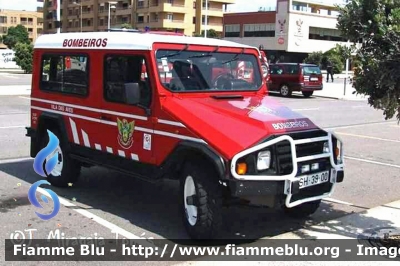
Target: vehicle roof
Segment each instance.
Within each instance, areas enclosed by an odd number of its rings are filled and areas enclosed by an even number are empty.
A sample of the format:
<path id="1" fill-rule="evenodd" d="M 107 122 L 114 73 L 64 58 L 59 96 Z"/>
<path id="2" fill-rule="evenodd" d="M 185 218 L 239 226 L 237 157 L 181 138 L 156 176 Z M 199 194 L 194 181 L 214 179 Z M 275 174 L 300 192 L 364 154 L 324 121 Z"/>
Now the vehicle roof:
<path id="1" fill-rule="evenodd" d="M 49 49 L 56 49 L 60 48 L 67 49 L 112 49 L 135 50 L 151 50 L 154 43 L 188 44 L 214 46 L 234 47 L 258 49 L 255 47 L 241 44 L 229 41 L 211 38 L 195 37 L 169 35 L 152 33 L 130 32 L 83 32 L 81 33 L 70 33 L 50 34 L 46 34 L 39 36 L 34 45 L 34 49 L 46 48 Z M 88 40 L 92 40 L 107 39 L 107 44 L 105 47 L 101 46 L 97 46 L 81 47 L 64 47 L 63 44 L 65 40 L 81 40 L 79 39 Z"/>

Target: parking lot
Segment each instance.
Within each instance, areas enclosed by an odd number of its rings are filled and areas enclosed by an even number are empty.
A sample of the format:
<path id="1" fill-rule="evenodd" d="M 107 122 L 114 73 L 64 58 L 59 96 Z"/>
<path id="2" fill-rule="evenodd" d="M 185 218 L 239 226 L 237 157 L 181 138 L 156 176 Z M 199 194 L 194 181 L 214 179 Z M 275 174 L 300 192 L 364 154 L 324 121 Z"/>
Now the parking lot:
<path id="1" fill-rule="evenodd" d="M 0 96 L 0 178 L 2 182 L 0 189 L 0 223 L 0 234 L 4 240 L 17 230 L 37 229 L 33 231 L 34 238 L 47 238 L 49 234 L 62 233 L 64 237 L 97 237 L 112 238 L 121 237 L 132 238 L 136 237 L 176 239 L 187 238 L 178 209 L 178 186 L 176 182 L 166 181 L 159 185 L 148 184 L 100 167 L 84 168 L 80 180 L 67 189 L 51 188 L 62 200 L 61 212 L 51 221 L 42 221 L 35 214 L 36 209 L 31 205 L 26 195 L 31 184 L 39 180 L 32 167 L 33 159 L 29 158 L 29 138 L 25 137 L 26 131 L 24 127 L 29 125 L 30 103 L 29 96 Z M 310 219 L 300 221 L 287 218 L 282 213 L 260 208 L 234 207 L 225 210 L 225 219 L 223 229 L 218 237 L 225 239 L 253 239 L 268 238 L 312 224 L 334 219 L 356 212 L 361 212 L 374 207 L 400 199 L 398 188 L 400 184 L 400 127 L 395 120 L 385 121 L 382 112 L 371 108 L 365 101 L 348 101 L 314 97 L 307 99 L 295 94 L 290 98 L 283 98 L 271 93 L 275 100 L 308 117 L 321 127 L 335 132 L 344 140 L 345 166 L 345 181 L 338 185 L 332 197 L 324 201 L 319 210 Z"/>

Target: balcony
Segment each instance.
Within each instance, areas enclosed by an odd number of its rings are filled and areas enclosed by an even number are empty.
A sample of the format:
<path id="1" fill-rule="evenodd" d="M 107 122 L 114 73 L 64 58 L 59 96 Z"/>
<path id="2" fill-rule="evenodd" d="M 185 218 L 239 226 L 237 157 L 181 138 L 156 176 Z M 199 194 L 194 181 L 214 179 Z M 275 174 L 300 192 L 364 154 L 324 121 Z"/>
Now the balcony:
<path id="1" fill-rule="evenodd" d="M 173 3 L 174 4 L 168 3 L 164 3 L 159 5 L 159 12 L 177 13 L 187 13 L 191 12 L 192 8 L 190 7 L 188 7 L 183 4 Z"/>
<path id="2" fill-rule="evenodd" d="M 88 18 L 93 18 L 94 16 L 94 12 L 92 11 L 82 11 L 82 17 L 83 19 Z"/>
<path id="3" fill-rule="evenodd" d="M 206 11 L 208 15 L 208 16 L 213 17 L 221 17 L 222 19 L 224 12 L 223 14 L 223 9 L 221 8 L 209 8 L 207 11 L 205 7 L 204 9 L 203 7 L 202 13 L 205 14 L 206 14 Z"/>
<path id="4" fill-rule="evenodd" d="M 132 10 L 131 7 L 120 7 L 122 8 L 117 8 L 116 13 L 118 15 L 130 15 L 132 14 Z"/>

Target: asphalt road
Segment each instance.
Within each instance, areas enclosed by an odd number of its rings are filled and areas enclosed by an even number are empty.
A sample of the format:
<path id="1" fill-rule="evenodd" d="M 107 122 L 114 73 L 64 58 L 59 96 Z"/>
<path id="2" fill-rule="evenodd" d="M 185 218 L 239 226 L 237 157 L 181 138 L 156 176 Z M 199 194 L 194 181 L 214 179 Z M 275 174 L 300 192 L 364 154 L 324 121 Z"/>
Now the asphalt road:
<path id="1" fill-rule="evenodd" d="M 117 238 L 116 230 L 122 229 L 136 236 L 159 239 L 180 239 L 187 238 L 177 209 L 178 195 L 178 187 L 176 182 L 167 181 L 158 185 L 149 184 L 124 176 L 113 171 L 97 167 L 83 170 L 80 181 L 67 189 L 50 188 L 58 195 L 74 205 L 70 207 L 62 206 L 59 214 L 51 221 L 42 221 L 34 214 L 36 210 L 27 199 L 28 188 L 39 179 L 32 167 L 33 159 L 23 159 L 29 157 L 29 138 L 25 137 L 25 126 L 29 125 L 29 97 L 21 96 L 0 96 L 0 179 L 2 183 L 0 190 L 0 237 L 4 239 L 17 230 L 35 229 L 34 238 L 47 238 L 50 232 L 56 233 L 58 229 L 66 237 L 92 237 Z M 374 110 L 363 101 L 342 101 L 312 97 L 308 99 L 301 97 L 284 98 L 272 96 L 281 103 L 309 117 L 316 123 L 324 128 L 334 130 L 343 139 L 345 146 L 346 164 L 345 181 L 337 187 L 332 199 L 325 201 L 317 213 L 307 220 L 301 221 L 287 218 L 280 213 L 265 209 L 242 207 L 235 207 L 225 210 L 224 228 L 219 237 L 226 239 L 253 239 L 266 238 L 323 221 L 334 219 L 355 212 L 360 212 L 376 206 L 400 199 L 400 132 L 400 128 L 395 120 L 385 121 L 381 111 Z M 4 255 L 1 241 L 0 258 Z M 96 265 L 102 262 L 92 262 L 88 265 Z M 96 215 L 95 219 L 90 219 L 90 214 Z M 163 262 L 165 266 L 175 262 Z M 66 265 L 75 265 L 75 263 L 62 263 Z M 160 264 L 155 261 L 146 264 Z M 127 236 L 126 232 L 117 237 Z M 53 265 L 41 262 L 40 265 Z M 40 264 L 33 261 L 30 265 Z"/>
<path id="2" fill-rule="evenodd" d="M 30 74 L 26 74 L 18 72 L 0 72 L 0 86 L 20 85 L 30 85 L 31 83 L 32 75 Z"/>

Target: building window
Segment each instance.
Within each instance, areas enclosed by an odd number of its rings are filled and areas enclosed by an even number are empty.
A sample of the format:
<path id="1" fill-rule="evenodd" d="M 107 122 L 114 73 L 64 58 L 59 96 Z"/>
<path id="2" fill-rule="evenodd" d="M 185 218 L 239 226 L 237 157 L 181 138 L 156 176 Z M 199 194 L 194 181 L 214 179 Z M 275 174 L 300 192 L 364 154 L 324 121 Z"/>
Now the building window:
<path id="1" fill-rule="evenodd" d="M 310 27 L 309 30 L 309 39 L 320 40 L 332 41 L 339 42 L 344 42 L 346 41 L 345 38 L 341 37 L 341 34 L 339 30 L 335 29 L 331 29 L 314 27 Z"/>
<path id="2" fill-rule="evenodd" d="M 99 25 L 102 26 L 104 26 L 104 20 L 102 19 L 99 20 Z"/>
<path id="3" fill-rule="evenodd" d="M 79 23 L 79 21 L 75 21 L 75 27 L 78 28 L 79 26 L 80 21 Z"/>
<path id="4" fill-rule="evenodd" d="M 167 20 L 173 21 L 173 14 L 172 13 L 168 13 L 166 17 Z"/>
<path id="5" fill-rule="evenodd" d="M 196 17 L 193 17 L 193 24 L 196 24 Z"/>
<path id="6" fill-rule="evenodd" d="M 137 21 L 139 23 L 144 23 L 144 16 L 142 15 L 143 16 L 138 16 Z"/>
<path id="7" fill-rule="evenodd" d="M 275 37 L 275 24 L 273 23 L 269 23 L 267 24 L 245 24 L 244 27 L 244 37 Z"/>
<path id="8" fill-rule="evenodd" d="M 61 55 L 53 54 L 51 55 L 45 55 L 42 57 L 40 89 L 42 90 L 75 95 L 88 95 L 88 72 L 88 57 L 81 55 Z"/>
<path id="9" fill-rule="evenodd" d="M 5 33 L 6 35 L 8 28 L 6 27 L 1 27 L 1 33 Z"/>
<path id="10" fill-rule="evenodd" d="M 69 21 L 68 23 L 68 27 L 71 28 L 72 28 L 73 24 L 72 21 Z"/>
<path id="11" fill-rule="evenodd" d="M 231 25 L 225 25 L 225 28 L 224 33 L 225 37 L 240 37 L 240 24 L 233 24 Z"/>
<path id="12" fill-rule="evenodd" d="M 203 8 L 206 8 L 206 4 L 204 0 L 203 2 L 203 6 L 202 4 Z M 210 1 L 208 1 L 207 6 L 208 10 L 210 7 Z"/>
<path id="13" fill-rule="evenodd" d="M 140 88 L 140 104 L 144 106 L 149 106 L 151 102 L 151 88 L 146 70 L 146 62 L 144 56 L 133 56 L 113 55 L 105 56 L 104 65 L 104 97 L 107 101 L 125 104 L 129 104 L 125 95 L 125 89 L 127 86 Z"/>
<path id="14" fill-rule="evenodd" d="M 7 23 L 7 16 L 0 16 L 0 23 L 8 24 Z"/>

